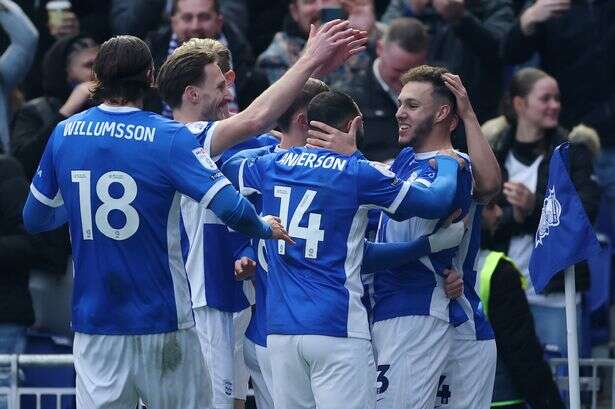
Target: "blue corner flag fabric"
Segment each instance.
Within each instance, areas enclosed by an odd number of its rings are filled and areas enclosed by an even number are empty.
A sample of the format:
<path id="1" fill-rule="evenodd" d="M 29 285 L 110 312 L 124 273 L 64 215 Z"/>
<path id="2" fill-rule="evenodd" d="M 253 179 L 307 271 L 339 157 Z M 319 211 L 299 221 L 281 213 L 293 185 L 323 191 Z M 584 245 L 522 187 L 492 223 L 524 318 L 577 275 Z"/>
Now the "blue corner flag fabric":
<path id="1" fill-rule="evenodd" d="M 535 237 L 535 247 L 531 256 L 529 267 L 532 282 L 536 292 L 541 292 L 555 274 L 598 253 L 600 249 L 597 239 L 568 172 L 568 142 L 558 146 L 554 151 L 550 162 L 548 182 L 539 225 Z"/>

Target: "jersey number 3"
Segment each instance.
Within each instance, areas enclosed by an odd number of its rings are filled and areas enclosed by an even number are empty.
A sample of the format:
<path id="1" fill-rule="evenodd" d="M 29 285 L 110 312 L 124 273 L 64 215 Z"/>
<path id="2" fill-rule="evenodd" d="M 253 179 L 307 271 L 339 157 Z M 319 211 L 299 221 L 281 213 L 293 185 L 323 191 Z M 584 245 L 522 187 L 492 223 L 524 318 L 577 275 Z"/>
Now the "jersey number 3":
<path id="1" fill-rule="evenodd" d="M 111 171 L 101 175 L 96 184 L 96 194 L 102 203 L 95 212 L 95 223 L 98 230 L 107 237 L 116 240 L 125 240 L 135 234 L 139 226 L 139 216 L 135 208 L 130 205 L 135 199 L 137 195 L 137 185 L 134 179 L 125 172 L 117 171 Z M 87 170 L 72 170 L 71 174 L 72 182 L 78 183 L 81 221 L 84 240 L 93 240 L 92 221 L 91 186 L 91 172 Z M 125 216 L 125 225 L 120 228 L 112 227 L 108 220 L 109 214 L 112 210 L 120 211 Z M 119 183 L 123 189 L 123 193 L 118 199 L 111 196 L 109 189 L 113 183 Z"/>
<path id="2" fill-rule="evenodd" d="M 307 210 L 316 196 L 316 191 L 310 190 L 306 191 L 292 215 L 289 226 L 288 221 L 291 193 L 293 188 L 285 186 L 274 186 L 274 196 L 281 199 L 280 208 L 280 217 L 282 225 L 286 228 L 291 237 L 306 240 L 305 251 L 305 258 L 316 259 L 318 252 L 318 243 L 324 240 L 324 230 L 320 229 L 321 219 L 321 214 L 315 213 L 309 213 L 307 227 L 301 227 L 299 224 Z M 285 242 L 280 240 L 278 243 L 278 254 L 285 254 Z"/>

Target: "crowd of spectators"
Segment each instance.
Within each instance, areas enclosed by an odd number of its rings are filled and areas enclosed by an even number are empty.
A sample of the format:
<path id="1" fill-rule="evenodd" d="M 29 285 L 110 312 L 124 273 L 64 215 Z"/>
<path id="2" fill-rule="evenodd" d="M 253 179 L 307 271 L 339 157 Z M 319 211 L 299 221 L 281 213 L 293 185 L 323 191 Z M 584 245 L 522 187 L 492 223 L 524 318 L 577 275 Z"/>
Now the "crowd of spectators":
<path id="1" fill-rule="evenodd" d="M 324 79 L 327 84 L 352 96 L 362 111 L 366 133 L 360 147 L 368 159 L 387 162 L 398 154 L 396 114 L 401 74 L 424 63 L 440 65 L 460 75 L 501 166 L 504 182 L 501 195 L 484 209 L 483 222 L 483 247 L 506 253 L 525 277 L 543 202 L 550 155 L 556 145 L 570 139 L 570 173 L 588 216 L 595 222 L 602 202 L 615 226 L 615 124 L 615 24 L 615 7 L 610 0 L 293 0 L 74 0 L 61 2 L 49 0 L 0 0 L 0 206 L 0 354 L 21 351 L 26 330 L 34 321 L 27 281 L 29 269 L 38 268 L 55 275 L 65 273 L 70 251 L 66 229 L 35 237 L 26 234 L 20 224 L 20 206 L 52 128 L 66 117 L 94 105 L 90 99 L 91 69 L 99 45 L 112 35 L 129 34 L 143 38 L 150 46 L 156 69 L 176 47 L 192 37 L 217 39 L 231 50 L 233 111 L 242 110 L 299 58 L 312 25 L 320 23 L 323 8 L 339 8 L 355 28 L 369 32 L 369 47 Z M 547 296 L 534 293 L 530 282 L 526 292 L 541 344 L 556 344 L 565 352 L 565 335 L 554 322 L 561 322 L 563 312 L 562 277 L 552 280 Z M 146 108 L 169 116 L 170 110 L 155 92 L 145 98 Z M 581 292 L 590 287 L 587 265 L 579 266 L 578 283 Z M 49 18 L 56 3 L 65 3 L 59 18 Z M 463 149 L 463 133 L 458 131 L 459 146 Z"/>

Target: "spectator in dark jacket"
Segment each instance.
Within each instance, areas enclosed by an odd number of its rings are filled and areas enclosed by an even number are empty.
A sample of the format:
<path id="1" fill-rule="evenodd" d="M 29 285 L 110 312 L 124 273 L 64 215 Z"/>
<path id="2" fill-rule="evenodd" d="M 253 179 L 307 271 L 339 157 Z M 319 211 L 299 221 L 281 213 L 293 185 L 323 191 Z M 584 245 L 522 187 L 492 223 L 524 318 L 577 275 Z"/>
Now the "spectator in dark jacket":
<path id="1" fill-rule="evenodd" d="M 514 14 L 511 0 L 472 0 L 468 1 L 444 0 L 392 0 L 382 19 L 385 24 L 400 16 L 411 16 L 417 18 L 427 26 L 430 39 L 428 62 L 434 65 L 442 65 L 461 76 L 469 94 L 470 99 L 475 102 L 477 118 L 482 122 L 495 116 L 502 93 L 501 84 L 502 84 L 503 66 L 498 50 L 502 39 L 514 22 Z"/>
<path id="2" fill-rule="evenodd" d="M 498 202 L 502 210 L 502 215 L 492 237 L 489 248 L 505 252 L 529 279 L 528 270 L 529 259 L 534 245 L 534 236 L 538 226 L 548 178 L 549 164 L 553 149 L 558 145 L 568 140 L 568 132 L 559 126 L 559 113 L 561 108 L 558 85 L 554 78 L 542 71 L 534 68 L 524 68 L 516 73 L 511 80 L 506 112 L 507 123 L 499 133 L 491 138 L 494 152 L 502 168 L 503 192 Z M 563 277 L 560 273 L 550 282 L 545 295 L 535 293 L 530 281 L 527 291 L 528 300 L 536 323 L 536 330 L 542 342 L 557 347 L 563 355 L 566 350 L 563 285 Z M 584 143 L 571 143 L 569 151 L 570 175 L 585 210 L 591 221 L 595 220 L 600 200 L 600 191 L 592 176 L 592 153 Z M 580 266 L 577 270 L 578 290 L 588 289 L 587 269 Z"/>
<path id="3" fill-rule="evenodd" d="M 24 352 L 26 341 L 26 330 L 34 321 L 34 315 L 30 293 L 28 287 L 28 272 L 32 264 L 33 257 L 36 253 L 33 239 L 25 230 L 22 225 L 22 209 L 28 193 L 28 184 L 18 162 L 14 159 L 0 154 L 0 354 L 15 354 Z M 9 386 L 10 368 L 0 364 L 0 387 Z M 7 408 L 6 395 L 0 398 L 0 408 Z"/>
<path id="4" fill-rule="evenodd" d="M 393 21 L 387 29 L 376 47 L 377 58 L 373 60 L 368 69 L 330 85 L 352 96 L 357 103 L 362 113 L 364 127 L 364 138 L 359 148 L 369 160 L 380 161 L 386 161 L 395 158 L 400 150 L 398 139 L 398 124 L 395 115 L 398 107 L 397 99 L 402 87 L 400 77 L 409 70 L 425 63 L 427 55 L 428 37 L 425 27 L 417 20 L 413 18 L 400 18 Z"/>
<path id="5" fill-rule="evenodd" d="M 230 49 L 232 55 L 233 69 L 236 74 L 236 101 L 232 107 L 234 112 L 245 107 L 268 86 L 267 80 L 254 69 L 254 58 L 249 44 L 243 35 L 230 23 L 224 20 L 218 0 L 173 0 L 170 25 L 165 24 L 159 30 L 148 35 L 147 42 L 153 55 L 154 65 L 157 70 L 170 54 L 181 44 L 191 38 L 211 38 L 219 41 Z M 160 110 L 154 103 L 149 102 L 150 108 L 156 111 Z M 162 112 L 170 117 L 170 110 L 166 109 Z"/>
<path id="6" fill-rule="evenodd" d="M 563 108 L 561 121 L 562 125 L 569 128 L 579 123 L 584 123 L 597 131 L 601 139 L 603 150 L 596 164 L 597 175 L 610 203 L 615 203 L 615 24 L 615 4 L 608 0 L 551 1 L 547 0 L 538 0 L 527 8 L 505 38 L 503 49 L 504 59 L 509 63 L 522 63 L 529 59 L 533 53 L 538 52 L 541 67 L 558 81 L 561 91 Z M 610 205 L 611 221 L 615 224 L 615 205 Z"/>
<path id="7" fill-rule="evenodd" d="M 132 35 L 144 39 L 148 32 L 154 30 L 160 25 L 164 12 L 166 0 L 111 0 L 109 15 L 110 28 L 113 35 Z"/>
<path id="8" fill-rule="evenodd" d="M 92 65 L 98 51 L 98 45 L 92 38 L 81 36 L 75 36 L 62 39 L 56 42 L 52 48 L 48 51 L 44 60 L 43 77 L 44 96 L 28 101 L 15 115 L 11 128 L 11 152 L 21 163 L 28 179 L 31 181 L 49 136 L 57 123 L 89 106 L 89 101 L 92 76 Z"/>

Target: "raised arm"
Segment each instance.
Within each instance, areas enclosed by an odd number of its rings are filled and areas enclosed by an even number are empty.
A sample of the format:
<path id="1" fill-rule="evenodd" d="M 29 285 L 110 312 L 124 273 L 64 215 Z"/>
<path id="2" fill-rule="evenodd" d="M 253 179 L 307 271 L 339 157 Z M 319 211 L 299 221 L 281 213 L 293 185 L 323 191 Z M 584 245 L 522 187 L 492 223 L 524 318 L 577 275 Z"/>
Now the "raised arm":
<path id="1" fill-rule="evenodd" d="M 477 118 L 472 106 L 469 100 L 467 92 L 461 81 L 459 76 L 447 73 L 442 75 L 446 85 L 456 97 L 457 113 L 464 124 L 469 155 L 472 162 L 472 171 L 475 184 L 475 195 L 478 202 L 483 204 L 487 203 L 500 192 L 502 184 L 501 173 L 500 167 L 494 154 L 487 140 L 484 136 Z"/>
<path id="2" fill-rule="evenodd" d="M 38 32 L 35 27 L 18 5 L 10 0 L 0 0 L 0 25 L 10 38 L 10 45 L 0 58 L 0 76 L 2 81 L 4 92 L 10 90 L 21 82 L 28 72 L 34 57 L 38 40 Z"/>
<path id="3" fill-rule="evenodd" d="M 251 104 L 243 111 L 227 119 L 220 121 L 214 132 L 211 145 L 211 155 L 215 156 L 220 153 L 253 135 L 259 134 L 270 129 L 278 118 L 290 105 L 301 91 L 308 78 L 318 69 L 322 71 L 321 65 L 327 66 L 327 70 L 336 68 L 330 64 L 332 60 L 340 65 L 349 57 L 363 50 L 367 39 L 365 33 L 350 29 L 347 21 L 334 20 L 323 25 L 318 31 L 312 26 L 309 39 L 299 60 L 277 81 L 273 84 Z"/>

